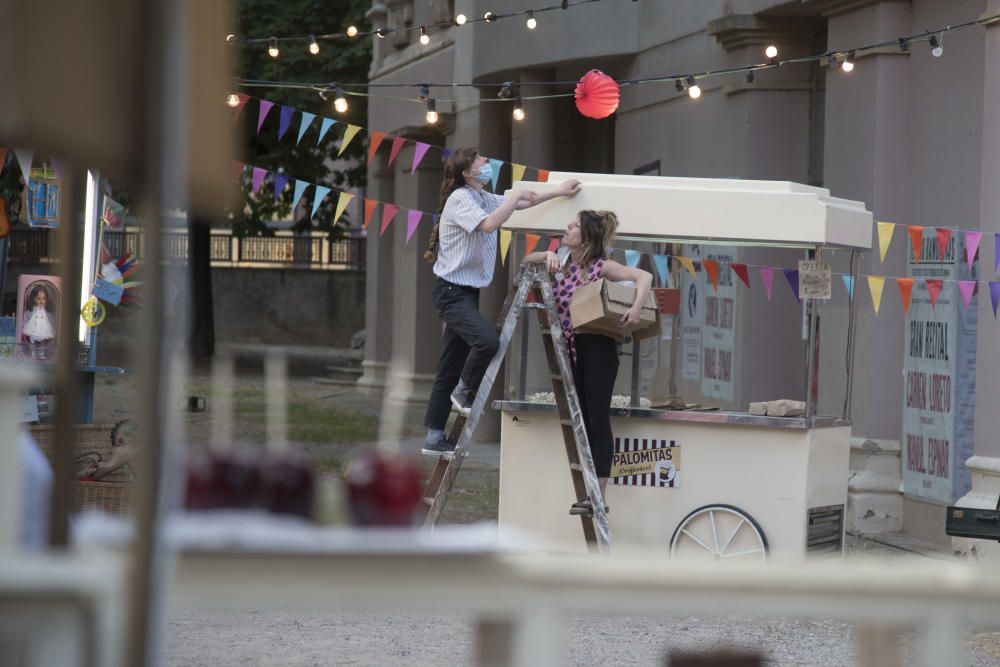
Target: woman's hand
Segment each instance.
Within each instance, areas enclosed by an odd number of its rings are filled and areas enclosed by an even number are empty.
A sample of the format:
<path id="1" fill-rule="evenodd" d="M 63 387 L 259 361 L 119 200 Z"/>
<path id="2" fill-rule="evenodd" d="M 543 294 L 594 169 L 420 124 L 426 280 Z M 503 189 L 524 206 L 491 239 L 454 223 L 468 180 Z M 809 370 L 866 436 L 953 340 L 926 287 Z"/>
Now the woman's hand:
<path id="1" fill-rule="evenodd" d="M 538 201 L 538 193 L 530 190 L 526 190 L 519 193 L 520 197 L 520 202 L 522 202 L 528 206 L 534 206 Z"/>
<path id="2" fill-rule="evenodd" d="M 558 195 L 563 196 L 572 196 L 578 193 L 581 188 L 581 184 L 579 180 L 571 179 L 560 184 L 558 191 Z"/>
<path id="3" fill-rule="evenodd" d="M 557 253 L 550 251 L 545 251 L 545 261 L 547 270 L 551 273 L 559 271 L 561 264 Z"/>
<path id="4" fill-rule="evenodd" d="M 628 309 L 621 319 L 622 324 L 626 326 L 639 323 L 641 314 L 641 307 L 634 305 Z"/>

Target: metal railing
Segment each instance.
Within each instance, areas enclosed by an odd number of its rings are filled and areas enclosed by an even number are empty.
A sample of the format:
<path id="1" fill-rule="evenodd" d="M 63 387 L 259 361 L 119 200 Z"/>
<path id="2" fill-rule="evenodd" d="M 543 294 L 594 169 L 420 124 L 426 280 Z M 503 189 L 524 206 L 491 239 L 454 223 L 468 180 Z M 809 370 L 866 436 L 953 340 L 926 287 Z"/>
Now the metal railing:
<path id="1" fill-rule="evenodd" d="M 210 242 L 210 260 L 213 267 L 251 268 L 303 268 L 325 270 L 365 270 L 365 238 L 355 235 L 345 236 L 332 241 L 324 234 L 297 235 L 286 231 L 276 232 L 274 236 L 236 237 L 228 230 L 213 230 Z M 51 262 L 53 257 L 51 232 L 47 229 L 15 229 L 9 237 L 9 251 L 8 258 L 11 263 L 34 264 Z M 146 256 L 142 231 L 127 229 L 122 231 L 104 231 L 104 245 L 113 257 L 131 255 L 142 262 Z M 163 257 L 167 262 L 185 262 L 188 257 L 188 236 L 186 230 L 163 231 Z"/>

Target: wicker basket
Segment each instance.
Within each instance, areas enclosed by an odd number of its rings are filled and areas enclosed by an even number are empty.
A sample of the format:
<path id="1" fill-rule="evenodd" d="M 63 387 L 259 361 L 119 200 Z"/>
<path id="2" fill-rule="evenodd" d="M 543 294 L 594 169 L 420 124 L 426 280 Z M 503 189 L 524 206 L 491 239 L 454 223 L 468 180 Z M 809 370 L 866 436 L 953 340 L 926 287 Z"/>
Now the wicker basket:
<path id="1" fill-rule="evenodd" d="M 96 509 L 117 515 L 127 514 L 130 510 L 132 491 L 132 471 L 127 467 L 112 472 L 98 481 L 73 481 L 73 511 L 78 512 L 87 509 Z M 83 424 L 74 426 L 77 433 L 77 449 L 72 458 L 76 461 L 88 456 L 103 461 L 109 460 L 113 453 L 110 437 L 114 424 Z M 41 450 L 51 462 L 54 448 L 54 427 L 47 425 L 29 427 L 29 431 Z"/>

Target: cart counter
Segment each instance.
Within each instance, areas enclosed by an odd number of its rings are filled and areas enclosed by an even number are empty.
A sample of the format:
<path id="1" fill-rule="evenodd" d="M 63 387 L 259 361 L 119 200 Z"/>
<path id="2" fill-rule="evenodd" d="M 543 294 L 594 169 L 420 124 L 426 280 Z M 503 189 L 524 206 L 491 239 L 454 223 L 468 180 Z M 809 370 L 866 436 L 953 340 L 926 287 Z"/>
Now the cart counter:
<path id="1" fill-rule="evenodd" d="M 614 548 L 662 548 L 665 555 L 696 559 L 766 558 L 801 559 L 809 555 L 842 553 L 845 505 L 847 498 L 851 423 L 830 417 L 796 418 L 770 417 L 723 411 L 675 411 L 639 408 L 611 408 L 615 450 L 606 499 Z M 586 550 L 579 520 L 567 513 L 575 498 L 555 404 L 520 401 L 496 401 L 493 406 L 502 412 L 499 525 L 538 532 L 559 547 L 574 551 Z"/>

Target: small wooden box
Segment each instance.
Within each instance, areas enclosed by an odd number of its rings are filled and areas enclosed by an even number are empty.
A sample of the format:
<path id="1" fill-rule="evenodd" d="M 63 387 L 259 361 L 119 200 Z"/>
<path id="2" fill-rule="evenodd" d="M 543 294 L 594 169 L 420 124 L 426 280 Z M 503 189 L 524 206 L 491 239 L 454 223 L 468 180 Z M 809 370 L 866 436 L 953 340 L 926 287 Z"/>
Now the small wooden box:
<path id="1" fill-rule="evenodd" d="M 621 341 L 627 334 L 636 339 L 647 338 L 659 334 L 659 314 L 655 299 L 650 292 L 641 310 L 640 321 L 627 327 L 622 325 L 621 318 L 633 304 L 636 296 L 636 288 L 601 279 L 578 288 L 573 295 L 570 305 L 570 313 L 573 326 L 578 332 L 603 334 Z"/>

